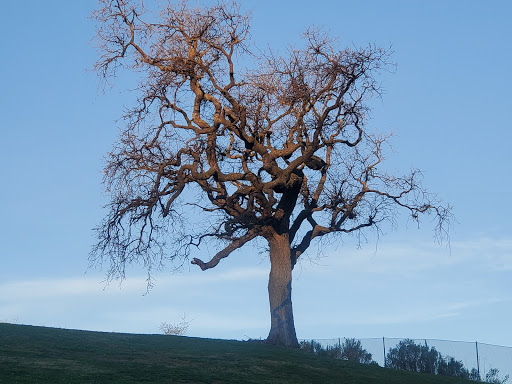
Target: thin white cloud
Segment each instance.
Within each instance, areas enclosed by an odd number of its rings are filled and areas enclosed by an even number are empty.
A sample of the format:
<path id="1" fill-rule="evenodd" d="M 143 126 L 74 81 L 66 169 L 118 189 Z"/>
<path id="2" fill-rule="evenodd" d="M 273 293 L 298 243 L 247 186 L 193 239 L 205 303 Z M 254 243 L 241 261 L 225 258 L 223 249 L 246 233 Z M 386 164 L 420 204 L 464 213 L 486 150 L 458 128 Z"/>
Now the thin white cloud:
<path id="1" fill-rule="evenodd" d="M 146 277 L 136 276 L 130 276 L 122 282 L 113 282 L 106 285 L 100 276 L 84 277 L 42 279 L 15 281 L 0 284 L 0 302 L 17 302 L 25 300 L 38 300 L 52 298 L 73 297 L 97 294 L 103 292 L 107 294 L 139 294 L 144 293 L 147 286 Z M 262 266 L 252 268 L 240 268 L 230 269 L 217 273 L 191 273 L 177 274 L 169 276 L 156 275 L 156 284 L 160 287 L 180 287 L 217 284 L 232 281 L 245 281 L 264 278 L 269 274 Z"/>
<path id="2" fill-rule="evenodd" d="M 430 302 L 419 303 L 414 305 L 406 305 L 398 307 L 390 307 L 392 306 L 378 308 L 370 307 L 358 307 L 360 308 L 345 307 L 338 314 L 336 309 L 331 309 L 329 317 L 323 317 L 319 320 L 317 316 L 307 318 L 306 321 L 312 324 L 320 322 L 325 326 L 340 326 L 353 325 L 378 326 L 423 323 L 428 323 L 436 320 L 454 318 L 463 318 L 468 311 L 472 310 L 476 310 L 490 304 L 497 304 L 510 302 L 512 300 L 505 298 L 491 298 L 471 301 L 466 301 L 446 303 Z"/>
<path id="3" fill-rule="evenodd" d="M 497 274 L 502 284 L 492 285 L 481 271 L 506 270 L 510 265 L 512 242 L 508 239 L 494 239 L 482 238 L 467 243 L 452 242 L 452 252 L 433 243 L 401 244 L 386 244 L 379 246 L 376 254 L 370 247 L 351 253 L 345 248 L 338 251 L 328 250 L 326 258 L 319 260 L 319 265 L 311 266 L 305 261 L 295 269 L 294 298 L 297 326 L 313 336 L 317 333 L 337 335 L 340 329 L 350 329 L 362 326 L 377 332 L 382 329 L 398 329 L 397 333 L 406 326 L 412 329 L 429 329 L 429 322 L 441 321 L 448 327 L 459 330 L 462 338 L 475 338 L 475 313 L 499 309 L 508 306 L 512 297 L 510 292 L 502 289 L 507 274 Z M 162 322 L 178 322 L 185 313 L 192 321 L 189 334 L 195 336 L 236 338 L 265 336 L 269 326 L 268 299 L 266 289 L 268 265 L 264 264 L 251 267 L 235 267 L 227 264 L 206 272 L 193 269 L 174 275 L 157 274 L 155 288 L 146 295 L 146 276 L 129 276 L 120 286 L 115 282 L 105 287 L 101 275 L 91 275 L 69 278 L 14 281 L 0 284 L 0 320 L 16 319 L 21 323 L 93 330 L 151 333 L 159 333 L 158 325 Z"/>
<path id="4" fill-rule="evenodd" d="M 411 242 L 389 243 L 379 244 L 374 248 L 367 246 L 360 249 L 344 247 L 324 251 L 324 257 L 314 258 L 310 264 L 307 260 L 302 260 L 300 267 L 307 273 L 313 273 L 317 274 L 363 272 L 369 274 L 404 274 L 422 272 L 435 269 L 462 266 L 475 268 L 481 271 L 485 270 L 494 271 L 512 271 L 512 238 L 492 238 L 484 237 L 472 239 L 468 241 L 453 241 L 450 246 L 424 241 L 415 243 Z"/>
<path id="5" fill-rule="evenodd" d="M 489 304 L 494 304 L 509 301 L 506 299 L 483 299 L 474 301 L 460 302 L 456 302 L 444 304 L 432 304 L 426 303 L 420 306 L 407 308 L 403 307 L 398 310 L 383 315 L 379 315 L 364 319 L 359 319 L 359 323 L 372 325 L 387 324 L 404 324 L 422 322 L 429 322 L 441 319 L 463 317 L 466 311 L 472 309 L 476 309 Z"/>
<path id="6" fill-rule="evenodd" d="M 490 270 L 497 271 L 512 271 L 512 238 L 505 237 L 505 238 L 480 237 L 467 241 L 459 241 L 454 243 L 453 246 L 454 250 L 462 257 L 466 257 L 479 266 L 479 268 L 484 267 Z"/>
<path id="7" fill-rule="evenodd" d="M 157 332 L 160 323 L 166 321 L 172 322 L 181 319 L 184 313 L 190 314 L 197 313 L 198 308 L 203 307 L 203 312 L 211 314 L 198 317 L 195 323 L 204 325 L 204 328 L 215 329 L 219 332 L 236 330 L 235 324 L 239 324 L 239 329 L 245 323 L 249 324 L 252 320 L 242 313 L 238 314 L 229 322 L 229 316 L 215 315 L 216 309 L 220 311 L 233 300 L 239 301 L 244 289 L 252 284 L 258 286 L 268 278 L 268 271 L 262 266 L 251 268 L 235 268 L 223 270 L 203 272 L 192 272 L 174 275 L 157 276 L 156 286 L 146 295 L 146 276 L 129 277 L 120 285 L 114 282 L 106 287 L 101 276 L 14 281 L 0 284 L 0 320 L 30 324 L 107 331 L 142 332 Z M 241 290 L 232 290 L 239 286 Z"/>
<path id="8" fill-rule="evenodd" d="M 17 302 L 25 300 L 38 300 L 50 298 L 56 298 L 68 296 L 88 295 L 99 292 L 102 288 L 97 280 L 90 278 L 62 278 L 58 279 L 41 279 L 30 281 L 16 281 L 5 283 L 0 285 L 0 302 Z"/>

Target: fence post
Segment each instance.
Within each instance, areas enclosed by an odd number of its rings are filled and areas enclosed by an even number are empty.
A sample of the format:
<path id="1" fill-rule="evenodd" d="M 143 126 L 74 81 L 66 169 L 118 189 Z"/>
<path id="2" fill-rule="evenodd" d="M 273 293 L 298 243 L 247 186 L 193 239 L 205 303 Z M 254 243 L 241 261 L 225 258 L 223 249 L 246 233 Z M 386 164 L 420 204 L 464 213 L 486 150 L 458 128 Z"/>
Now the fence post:
<path id="1" fill-rule="evenodd" d="M 386 361 L 386 352 L 385 341 L 385 337 L 382 338 L 383 342 L 383 346 L 384 358 L 384 367 L 386 367 L 387 366 Z"/>
<path id="2" fill-rule="evenodd" d="M 477 340 L 475 343 L 476 349 L 477 366 L 477 370 L 479 378 L 480 378 L 480 374 L 479 359 L 478 344 Z"/>

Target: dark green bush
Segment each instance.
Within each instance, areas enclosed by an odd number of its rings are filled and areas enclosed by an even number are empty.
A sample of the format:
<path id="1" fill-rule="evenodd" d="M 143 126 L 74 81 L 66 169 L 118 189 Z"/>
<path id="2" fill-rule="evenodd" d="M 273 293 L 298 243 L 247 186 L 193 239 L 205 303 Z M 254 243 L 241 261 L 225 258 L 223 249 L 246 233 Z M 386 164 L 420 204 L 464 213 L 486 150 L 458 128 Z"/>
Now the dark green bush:
<path id="1" fill-rule="evenodd" d="M 314 340 L 308 341 L 302 341 L 300 344 L 301 349 L 320 355 L 324 355 L 349 361 L 351 361 L 363 364 L 377 364 L 372 358 L 372 354 L 362 347 L 360 340 L 353 339 L 345 339 L 345 341 L 341 344 L 332 346 L 328 346 L 325 348 L 318 342 Z"/>
<path id="2" fill-rule="evenodd" d="M 428 345 L 417 344 L 411 339 L 401 340 L 395 348 L 391 348 L 386 357 L 386 366 L 390 368 L 398 369 L 416 372 L 426 373 L 465 378 L 470 379 L 470 372 L 464 366 L 462 362 L 456 360 L 450 356 L 442 356 L 433 346 L 429 349 Z"/>

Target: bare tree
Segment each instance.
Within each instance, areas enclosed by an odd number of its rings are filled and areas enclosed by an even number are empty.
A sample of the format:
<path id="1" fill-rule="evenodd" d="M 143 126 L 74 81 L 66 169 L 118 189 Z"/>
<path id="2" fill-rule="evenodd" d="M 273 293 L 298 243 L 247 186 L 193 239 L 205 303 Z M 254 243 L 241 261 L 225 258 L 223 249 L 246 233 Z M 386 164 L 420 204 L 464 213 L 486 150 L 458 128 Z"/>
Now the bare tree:
<path id="1" fill-rule="evenodd" d="M 142 2 L 123 0 L 101 0 L 101 9 L 95 12 L 101 56 L 95 67 L 107 81 L 120 66 L 132 70 L 140 79 L 136 106 L 125 114 L 125 125 L 119 142 L 109 155 L 105 169 L 105 181 L 111 196 L 110 210 L 103 223 L 97 228 L 98 242 L 91 254 L 91 263 L 110 262 L 110 278 L 124 278 L 126 264 L 142 261 L 149 273 L 164 266 L 166 261 L 182 262 L 188 258 L 191 246 L 214 244 L 219 251 L 208 260 L 193 258 L 190 262 L 205 270 L 213 268 L 223 259 L 253 239 L 262 238 L 268 243 L 271 266 L 268 287 L 272 322 L 267 342 L 298 347 L 293 318 L 291 291 L 292 271 L 298 260 L 314 241 L 327 235 L 358 233 L 394 216 L 399 207 L 418 220 L 420 214 L 432 214 L 437 217 L 440 231 L 449 213 L 420 186 L 418 170 L 404 177 L 388 175 L 379 169 L 387 137 L 372 135 L 365 127 L 368 99 L 381 91 L 373 76 L 388 65 L 389 52 L 372 46 L 361 49 L 338 49 L 336 41 L 318 30 L 309 30 L 304 34 L 303 47 L 290 49 L 284 57 L 271 52 L 261 53 L 249 42 L 249 17 L 234 3 L 192 8 L 185 1 L 164 5 L 158 14 L 145 9 Z M 203 211 L 210 225 L 187 230 L 192 219 L 183 210 L 183 205 Z"/>

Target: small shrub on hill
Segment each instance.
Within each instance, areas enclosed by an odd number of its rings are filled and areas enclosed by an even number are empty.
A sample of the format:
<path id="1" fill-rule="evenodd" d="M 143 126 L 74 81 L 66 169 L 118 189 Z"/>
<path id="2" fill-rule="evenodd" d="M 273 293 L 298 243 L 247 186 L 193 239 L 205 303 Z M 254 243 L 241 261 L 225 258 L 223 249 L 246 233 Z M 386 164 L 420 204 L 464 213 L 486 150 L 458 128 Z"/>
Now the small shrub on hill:
<path id="1" fill-rule="evenodd" d="M 372 354 L 362 347 L 361 341 L 354 338 L 347 338 L 341 345 L 340 350 L 340 354 L 341 358 L 345 360 L 357 362 L 363 364 L 377 364 L 372 358 Z"/>
<path id="2" fill-rule="evenodd" d="M 165 322 L 161 323 L 160 328 L 160 329 L 165 335 L 169 335 L 182 336 L 186 333 L 190 325 L 191 321 L 186 320 L 186 316 L 184 315 L 180 323 L 170 324 Z"/>

